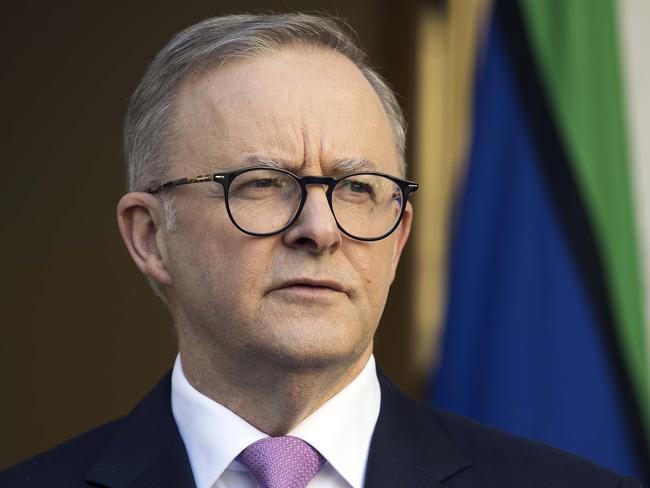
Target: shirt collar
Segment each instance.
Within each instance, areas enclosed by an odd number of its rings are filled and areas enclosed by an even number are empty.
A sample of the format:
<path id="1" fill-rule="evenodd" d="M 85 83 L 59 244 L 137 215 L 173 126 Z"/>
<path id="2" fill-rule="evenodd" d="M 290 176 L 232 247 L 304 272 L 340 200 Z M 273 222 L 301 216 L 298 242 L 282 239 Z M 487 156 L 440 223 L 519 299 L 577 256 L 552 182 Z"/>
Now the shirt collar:
<path id="1" fill-rule="evenodd" d="M 376 373 L 374 357 L 371 356 L 361 373 L 348 385 L 298 425 L 288 434 L 303 439 L 317 449 L 345 480 L 354 488 L 362 488 L 370 443 L 380 409 L 380 389 Z M 186 448 L 196 483 L 198 488 L 211 487 L 241 451 L 249 445 L 267 436 L 230 410 L 199 392 L 189 383 L 183 372 L 179 354 L 173 367 L 171 400 L 173 414 Z"/>
<path id="2" fill-rule="evenodd" d="M 374 357 L 370 356 L 369 360 L 360 374 L 347 386 L 294 428 L 289 434 L 303 439 L 319 451 L 344 479 L 354 488 L 362 488 L 365 476 L 366 464 L 372 436 L 380 409 L 380 387 L 377 377 Z"/>
<path id="3" fill-rule="evenodd" d="M 194 476 L 197 488 L 210 488 L 240 452 L 249 445 L 267 436 L 230 410 L 199 392 L 189 383 L 184 374 L 179 354 L 176 359 L 172 374 L 172 390 L 171 395 L 172 411 L 180 433 L 186 448 Z"/>

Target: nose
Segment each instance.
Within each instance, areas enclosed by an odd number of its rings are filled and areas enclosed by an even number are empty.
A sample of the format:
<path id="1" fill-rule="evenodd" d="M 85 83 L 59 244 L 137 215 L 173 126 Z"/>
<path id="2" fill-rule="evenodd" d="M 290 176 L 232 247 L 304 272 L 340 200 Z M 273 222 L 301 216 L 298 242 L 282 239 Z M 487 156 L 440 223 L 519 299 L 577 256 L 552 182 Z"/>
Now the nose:
<path id="1" fill-rule="evenodd" d="M 325 187 L 321 185 L 312 184 L 307 187 L 307 197 L 302 210 L 298 218 L 287 231 L 283 232 L 283 240 L 286 245 L 293 248 L 302 248 L 314 254 L 320 254 L 334 251 L 341 245 L 342 237 L 328 202 Z"/>

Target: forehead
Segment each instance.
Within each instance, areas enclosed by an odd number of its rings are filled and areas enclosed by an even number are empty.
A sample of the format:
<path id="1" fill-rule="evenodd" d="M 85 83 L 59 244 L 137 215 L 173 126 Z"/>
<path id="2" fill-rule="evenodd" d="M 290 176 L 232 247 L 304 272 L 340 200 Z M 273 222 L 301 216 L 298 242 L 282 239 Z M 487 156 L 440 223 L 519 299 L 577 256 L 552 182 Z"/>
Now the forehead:
<path id="1" fill-rule="evenodd" d="M 398 174 L 398 157 L 389 120 L 377 95 L 359 69 L 346 57 L 334 51 L 298 45 L 252 59 L 237 60 L 208 71 L 186 82 L 180 92 L 176 115 L 176 147 L 175 170 L 216 171 L 238 168 L 252 156 L 280 161 L 288 168 L 297 172 L 326 173 L 335 162 L 345 160 L 369 161 L 380 171 Z"/>

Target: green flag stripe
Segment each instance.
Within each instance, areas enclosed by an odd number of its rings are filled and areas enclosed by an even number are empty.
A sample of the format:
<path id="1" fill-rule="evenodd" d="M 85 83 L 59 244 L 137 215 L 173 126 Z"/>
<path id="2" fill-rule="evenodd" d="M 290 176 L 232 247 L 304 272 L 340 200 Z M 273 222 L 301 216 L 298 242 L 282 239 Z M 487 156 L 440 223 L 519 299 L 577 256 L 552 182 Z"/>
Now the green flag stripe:
<path id="1" fill-rule="evenodd" d="M 636 213 L 639 232 L 639 242 L 643 287 L 642 301 L 645 305 L 646 335 L 646 350 L 650 356 L 650 174 L 650 101 L 650 54 L 648 50 L 650 46 L 650 2 L 646 0 L 619 0 L 617 4 L 623 69 L 624 91 L 626 103 L 630 151 L 632 156 L 631 172 L 635 190 Z M 647 368 L 650 372 L 650 363 Z"/>
<path id="2" fill-rule="evenodd" d="M 635 224 L 632 212 L 628 153 L 620 75 L 615 11 L 611 0 L 523 0 L 522 4 L 532 43 L 548 93 L 554 111 L 587 206 L 591 214 L 605 263 L 605 269 L 624 355 L 647 425 L 650 429 L 650 407 L 643 313 L 640 300 L 640 285 Z"/>

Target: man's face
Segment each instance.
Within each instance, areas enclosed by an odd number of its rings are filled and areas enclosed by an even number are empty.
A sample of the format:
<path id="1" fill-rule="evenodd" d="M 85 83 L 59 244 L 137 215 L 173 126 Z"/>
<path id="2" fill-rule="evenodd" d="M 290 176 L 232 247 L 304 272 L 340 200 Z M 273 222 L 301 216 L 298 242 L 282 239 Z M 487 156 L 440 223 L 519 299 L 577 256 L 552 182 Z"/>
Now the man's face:
<path id="1" fill-rule="evenodd" d="M 201 348 L 216 357 L 238 358 L 242 361 L 260 359 L 286 368 L 325 367 L 335 364 L 351 364 L 372 350 L 372 338 L 379 321 L 410 224 L 410 205 L 401 227 L 388 238 L 375 242 L 361 242 L 347 237 L 339 231 L 326 199 L 325 187 L 309 186 L 307 201 L 298 220 L 284 233 L 269 237 L 252 237 L 236 229 L 227 215 L 220 187 L 213 182 L 174 188 L 176 215 L 180 228 L 174 232 L 160 231 L 164 260 L 172 282 L 167 292 L 183 348 Z M 177 135 L 169 179 L 207 173 L 228 171 L 251 165 L 252 160 L 274 161 L 298 175 L 337 176 L 354 171 L 354 161 L 367 161 L 359 170 L 374 170 L 399 176 L 398 157 L 389 121 L 375 92 L 356 67 L 346 58 L 334 52 L 297 46 L 255 59 L 235 61 L 187 82 L 181 91 L 177 112 Z"/>

